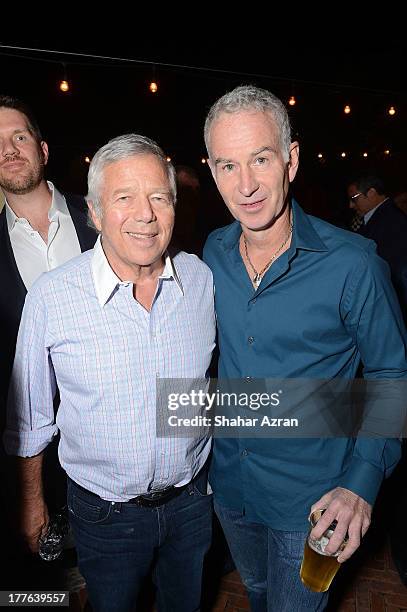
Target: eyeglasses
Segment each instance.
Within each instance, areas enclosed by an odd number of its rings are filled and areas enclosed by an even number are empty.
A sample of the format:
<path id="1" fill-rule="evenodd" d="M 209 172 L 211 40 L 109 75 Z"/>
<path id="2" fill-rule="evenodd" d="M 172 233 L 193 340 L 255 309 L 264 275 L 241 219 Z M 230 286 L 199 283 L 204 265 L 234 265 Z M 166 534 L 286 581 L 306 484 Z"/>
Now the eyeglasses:
<path id="1" fill-rule="evenodd" d="M 361 193 L 357 193 L 349 197 L 349 201 L 353 202 L 357 202 L 356 201 L 361 195 L 365 195 Z"/>

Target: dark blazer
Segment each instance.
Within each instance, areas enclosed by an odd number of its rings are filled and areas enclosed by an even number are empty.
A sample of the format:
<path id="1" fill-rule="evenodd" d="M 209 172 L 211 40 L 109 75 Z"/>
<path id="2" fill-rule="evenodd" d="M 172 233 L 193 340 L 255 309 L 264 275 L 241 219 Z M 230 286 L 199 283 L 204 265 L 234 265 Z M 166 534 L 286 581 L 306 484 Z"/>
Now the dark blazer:
<path id="1" fill-rule="evenodd" d="M 386 260 L 390 267 L 393 283 L 398 294 L 405 318 L 407 313 L 407 215 L 397 207 L 393 200 L 389 198 L 374 213 L 367 223 L 359 228 L 359 233 L 368 238 L 372 239 L 376 242 L 379 255 Z"/>
<path id="2" fill-rule="evenodd" d="M 1 333 L 0 340 L 0 389 L 1 431 L 3 430 L 5 414 L 5 406 L 10 376 L 14 358 L 17 335 L 26 293 L 26 289 L 18 270 L 12 248 L 8 230 L 5 207 L 0 214 L 0 324 Z M 74 224 L 82 252 L 88 250 L 94 246 L 98 234 L 87 225 L 87 207 L 84 198 L 80 196 L 64 194 L 71 217 Z"/>

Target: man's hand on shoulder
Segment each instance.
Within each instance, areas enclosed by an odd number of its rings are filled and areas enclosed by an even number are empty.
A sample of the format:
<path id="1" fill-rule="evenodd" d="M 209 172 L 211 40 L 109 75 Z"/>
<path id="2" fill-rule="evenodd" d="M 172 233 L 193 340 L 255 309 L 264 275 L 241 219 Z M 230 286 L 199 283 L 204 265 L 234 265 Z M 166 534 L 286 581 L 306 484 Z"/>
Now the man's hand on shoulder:
<path id="1" fill-rule="evenodd" d="M 325 509 L 324 513 L 312 531 L 311 536 L 316 539 L 320 538 L 332 522 L 336 519 L 337 523 L 335 531 L 326 548 L 327 553 L 335 553 L 348 533 L 349 540 L 337 560 L 341 563 L 349 559 L 359 546 L 362 538 L 368 530 L 371 520 L 372 506 L 361 497 L 349 490 L 341 487 L 337 487 L 320 498 L 311 508 L 311 513 L 319 509 Z"/>

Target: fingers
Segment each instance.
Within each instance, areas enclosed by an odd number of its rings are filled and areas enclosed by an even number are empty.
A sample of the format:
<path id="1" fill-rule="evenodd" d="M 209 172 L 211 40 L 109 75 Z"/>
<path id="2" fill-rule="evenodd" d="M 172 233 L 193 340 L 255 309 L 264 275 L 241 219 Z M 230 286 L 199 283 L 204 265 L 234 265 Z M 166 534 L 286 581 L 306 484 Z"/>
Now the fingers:
<path id="1" fill-rule="evenodd" d="M 344 540 L 348 537 L 346 545 L 337 558 L 339 562 L 343 562 L 350 558 L 360 545 L 361 539 L 365 534 L 370 524 L 371 507 L 365 500 L 349 490 L 341 488 L 337 488 L 325 495 L 312 506 L 311 513 L 325 505 L 326 508 L 324 513 L 310 533 L 310 537 L 316 539 L 321 538 L 333 521 L 337 522 L 336 526 L 330 539 L 324 550 L 329 554 L 334 554 L 340 549 L 343 544 Z"/>
<path id="2" fill-rule="evenodd" d="M 339 563 L 341 563 L 349 559 L 358 548 L 360 546 L 361 538 L 361 531 L 362 521 L 361 517 L 357 516 L 349 523 L 348 530 L 349 539 L 345 546 L 343 550 L 340 554 L 337 559 Z"/>

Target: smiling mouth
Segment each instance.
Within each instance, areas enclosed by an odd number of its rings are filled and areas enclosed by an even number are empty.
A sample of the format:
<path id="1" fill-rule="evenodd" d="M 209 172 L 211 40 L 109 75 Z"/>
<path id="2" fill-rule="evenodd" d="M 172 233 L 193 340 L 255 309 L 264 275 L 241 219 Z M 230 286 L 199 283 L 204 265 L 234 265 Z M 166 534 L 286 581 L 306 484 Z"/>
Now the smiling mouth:
<path id="1" fill-rule="evenodd" d="M 131 232 L 126 232 L 128 235 L 134 238 L 146 239 L 150 239 L 155 237 L 157 235 L 156 233 L 152 234 L 146 234 Z"/>

